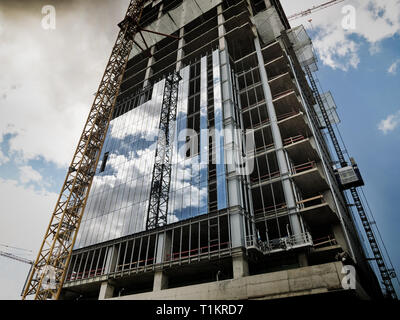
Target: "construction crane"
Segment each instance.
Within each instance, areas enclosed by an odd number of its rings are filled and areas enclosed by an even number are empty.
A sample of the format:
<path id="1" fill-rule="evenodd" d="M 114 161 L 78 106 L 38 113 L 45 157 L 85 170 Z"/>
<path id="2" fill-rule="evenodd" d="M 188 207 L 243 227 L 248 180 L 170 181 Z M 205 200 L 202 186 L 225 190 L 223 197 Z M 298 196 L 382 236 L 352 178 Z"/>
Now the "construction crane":
<path id="1" fill-rule="evenodd" d="M 6 257 L 14 260 L 32 265 L 34 263 L 31 260 L 21 257 L 9 252 L 7 252 L 0 250 L 0 256 Z M 31 253 L 33 252 L 30 250 L 20 248 L 8 245 L 2 244 L 0 244 L 1 247 L 4 247 L 9 249 L 23 251 Z"/>
<path id="2" fill-rule="evenodd" d="M 346 1 L 344 0 L 331 0 L 320 5 L 314 6 L 313 7 L 308 9 L 294 14 L 288 17 L 288 19 L 289 21 L 298 19 L 299 18 L 307 16 L 313 13 L 324 9 L 329 7 L 340 3 Z"/>
<path id="3" fill-rule="evenodd" d="M 22 298 L 33 295 L 35 300 L 58 299 L 63 285 L 78 231 L 82 218 L 101 151 L 112 116 L 129 56 L 135 42 L 135 36 L 142 31 L 148 31 L 141 28 L 139 24 L 146 0 L 131 0 L 124 19 L 119 25 L 120 30 L 90 111 L 89 115 L 69 169 L 37 257 L 34 263 L 23 292 Z M 52 277 L 52 285 L 48 285 L 49 273 Z"/>
<path id="4" fill-rule="evenodd" d="M 18 261 L 24 263 L 32 265 L 34 264 L 34 261 L 32 261 L 28 259 L 14 255 L 14 254 L 2 251 L 0 251 L 0 256 L 1 256 Z"/>

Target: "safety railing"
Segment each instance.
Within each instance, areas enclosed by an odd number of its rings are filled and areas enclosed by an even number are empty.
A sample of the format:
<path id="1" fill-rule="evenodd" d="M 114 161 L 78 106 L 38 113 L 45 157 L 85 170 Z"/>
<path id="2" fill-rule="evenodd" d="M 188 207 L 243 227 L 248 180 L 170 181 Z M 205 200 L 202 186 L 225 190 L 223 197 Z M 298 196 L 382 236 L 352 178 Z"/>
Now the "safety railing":
<path id="1" fill-rule="evenodd" d="M 258 209 L 254 211 L 256 218 L 260 216 L 261 215 L 269 215 L 275 213 L 286 211 L 287 209 L 286 203 L 282 203 L 278 204 L 270 206 L 263 208 Z"/>
<path id="2" fill-rule="evenodd" d="M 319 195 L 314 197 L 302 200 L 297 202 L 298 207 L 301 209 L 316 205 L 321 204 L 325 204 L 326 202 L 326 201 L 323 195 Z"/>
<path id="3" fill-rule="evenodd" d="M 328 236 L 314 240 L 314 245 L 313 243 L 314 248 L 317 248 L 330 247 L 334 246 L 338 244 L 335 238 L 328 235 L 330 236 Z"/>
<path id="4" fill-rule="evenodd" d="M 257 240 L 252 237 L 246 237 L 246 244 L 248 248 L 256 248 L 265 254 L 269 254 L 282 251 L 286 251 L 308 246 L 313 246 L 313 241 L 310 233 L 307 232 L 296 235 L 265 241 Z"/>
<path id="5" fill-rule="evenodd" d="M 284 91 L 277 94 L 273 96 L 273 101 L 279 100 L 279 99 L 292 93 L 295 93 L 295 90 L 294 89 L 290 89 L 285 91 Z"/>
<path id="6" fill-rule="evenodd" d="M 280 121 L 284 120 L 293 116 L 301 114 L 301 112 L 296 111 L 292 111 L 281 115 L 277 115 L 277 120 Z"/>
<path id="7" fill-rule="evenodd" d="M 224 242 L 222 243 L 217 243 L 213 245 L 205 246 L 198 248 L 193 249 L 180 252 L 175 252 L 171 254 L 167 254 L 165 260 L 166 262 L 171 261 L 182 260 L 180 259 L 194 258 L 201 255 L 211 253 L 217 252 L 222 249 L 228 249 L 230 243 L 228 242 Z"/>
<path id="8" fill-rule="evenodd" d="M 259 177 L 251 178 L 251 182 L 256 183 L 254 182 L 259 182 L 269 180 L 280 177 L 281 175 L 280 171 L 275 171 L 277 172 L 269 173 L 267 174 Z"/>
<path id="9" fill-rule="evenodd" d="M 73 272 L 73 273 L 66 277 L 66 282 L 70 281 L 81 280 L 90 278 L 102 275 L 104 272 L 104 268 L 100 268 L 98 269 L 94 269 L 77 273 L 78 272 Z"/>
<path id="10" fill-rule="evenodd" d="M 286 146 L 291 145 L 298 142 L 302 141 L 306 139 L 303 135 L 297 135 L 299 136 L 292 137 L 285 139 L 284 140 L 284 145 Z"/>
<path id="11" fill-rule="evenodd" d="M 306 171 L 311 170 L 317 167 L 316 162 L 314 161 L 310 161 L 312 162 L 307 162 L 307 163 L 295 166 L 292 167 L 292 170 L 293 174 L 298 174 Z"/>

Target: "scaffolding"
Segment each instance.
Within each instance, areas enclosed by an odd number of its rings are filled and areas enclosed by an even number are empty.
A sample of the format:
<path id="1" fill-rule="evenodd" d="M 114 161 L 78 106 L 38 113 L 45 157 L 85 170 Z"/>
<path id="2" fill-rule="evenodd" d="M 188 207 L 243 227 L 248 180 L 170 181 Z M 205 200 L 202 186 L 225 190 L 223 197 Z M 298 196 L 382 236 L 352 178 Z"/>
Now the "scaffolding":
<path id="1" fill-rule="evenodd" d="M 335 151 L 342 169 L 349 167 L 332 124 L 336 123 L 335 118 L 332 118 L 332 110 L 337 109 L 328 103 L 326 98 L 324 102 L 324 97 L 329 99 L 329 95 L 321 95 L 317 86 L 313 73 L 318 70 L 317 63 L 317 59 L 314 53 L 311 40 L 303 26 L 287 31 L 288 37 L 298 58 L 300 63 L 306 74 L 310 83 L 313 93 L 315 99 L 319 108 L 318 109 L 321 113 L 326 130 L 327 129 Z M 397 299 L 397 295 L 392 283 L 392 278 L 396 277 L 387 267 L 379 246 L 360 198 L 356 186 L 350 186 L 349 189 L 362 224 L 374 256 L 372 260 L 376 261 L 382 281 L 386 291 L 386 295 L 392 299 Z M 356 185 L 362 185 L 362 180 L 360 175 L 356 176 Z M 354 162 L 352 168 L 357 167 Z"/>

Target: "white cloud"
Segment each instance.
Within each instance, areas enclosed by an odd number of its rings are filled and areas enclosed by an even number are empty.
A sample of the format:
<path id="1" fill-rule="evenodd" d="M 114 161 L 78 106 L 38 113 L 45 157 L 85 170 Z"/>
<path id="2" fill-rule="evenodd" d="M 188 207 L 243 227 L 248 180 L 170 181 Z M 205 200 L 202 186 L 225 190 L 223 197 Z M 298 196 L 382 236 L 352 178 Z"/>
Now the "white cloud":
<path id="1" fill-rule="evenodd" d="M 42 181 L 43 177 L 42 176 L 38 171 L 34 170 L 31 166 L 25 165 L 26 166 L 19 167 L 19 177 L 21 182 L 25 184 L 25 183 L 34 182 L 38 183 Z"/>
<path id="2" fill-rule="evenodd" d="M 392 131 L 396 129 L 400 124 L 400 111 L 398 111 L 398 112 L 388 116 L 386 119 L 381 120 L 381 121 L 378 125 L 378 129 L 384 133 L 385 134 L 387 134 Z"/>
<path id="3" fill-rule="evenodd" d="M 0 150 L 0 165 L 2 165 L 8 162 L 9 162 L 9 158 L 5 156 L 3 152 Z"/>
<path id="4" fill-rule="evenodd" d="M 397 74 L 397 70 L 400 63 L 400 59 L 397 60 L 391 64 L 392 65 L 388 68 L 387 72 L 392 75 L 396 75 Z"/>
<path id="5" fill-rule="evenodd" d="M 349 0 L 342 4 L 335 5 L 313 14 L 291 22 L 293 26 L 304 24 L 307 28 L 311 28 L 317 33 L 314 37 L 314 46 L 324 64 L 329 66 L 334 69 L 340 69 L 346 71 L 352 68 L 357 68 L 360 62 L 359 52 L 360 46 L 357 37 L 365 40 L 370 46 L 369 50 L 370 54 L 378 54 L 381 41 L 400 33 L 400 0 Z M 282 4 L 288 15 L 299 12 L 317 5 L 321 4 L 321 0 L 307 0 L 301 1 L 285 0 L 281 0 Z M 352 5 L 356 10 L 356 29 L 351 29 L 346 31 L 342 26 L 342 21 L 345 16 L 342 12 L 342 8 L 346 5 Z M 312 18 L 312 27 L 308 20 Z"/>
<path id="6" fill-rule="evenodd" d="M 0 12 L 3 12 L 2 21 L 3 31 L 0 35 L 1 46 L 0 55 L 0 63 L 2 71 L 0 75 L 0 136 L 11 132 L 15 134 L 10 140 L 10 152 L 16 153 L 25 161 L 42 156 L 45 160 L 54 162 L 58 166 L 67 166 L 70 162 L 82 130 L 99 83 L 118 31 L 117 23 L 121 20 L 129 2 L 128 0 L 111 1 L 74 1 L 56 3 L 57 17 L 57 29 L 53 31 L 41 29 L 41 4 L 37 1 L 33 1 L 25 7 L 19 7 L 19 3 L 8 1 L 0 3 Z"/>
<path id="7" fill-rule="evenodd" d="M 34 255 L 27 258 L 34 259 L 40 245 L 57 198 L 57 194 L 47 192 L 44 190 L 37 191 L 32 187 L 26 187 L 19 185 L 17 181 L 11 180 L 5 180 L 0 178 L 0 193 L 2 201 L 0 201 L 0 243 L 8 244 L 17 247 L 33 250 Z M 28 271 L 30 266 L 1 257 L 0 258 L 0 300 L 5 299 L 18 299 Z"/>

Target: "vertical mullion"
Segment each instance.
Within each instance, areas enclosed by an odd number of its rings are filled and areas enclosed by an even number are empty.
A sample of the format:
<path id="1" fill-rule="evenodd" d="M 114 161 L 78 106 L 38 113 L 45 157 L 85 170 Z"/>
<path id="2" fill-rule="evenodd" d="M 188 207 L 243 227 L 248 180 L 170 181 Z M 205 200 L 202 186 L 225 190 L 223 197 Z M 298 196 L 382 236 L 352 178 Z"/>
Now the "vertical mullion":
<path id="1" fill-rule="evenodd" d="M 208 244 L 208 255 L 210 259 L 210 252 L 211 248 L 210 245 L 211 237 L 210 239 L 211 234 L 210 225 L 210 219 L 207 219 L 207 228 Z"/>
<path id="2" fill-rule="evenodd" d="M 138 258 L 137 262 L 136 271 L 138 271 L 139 266 L 140 262 L 141 248 L 142 248 L 143 236 L 140 238 L 140 243 L 139 247 Z"/>
<path id="3" fill-rule="evenodd" d="M 94 249 L 93 252 L 93 254 L 91 262 L 89 269 L 89 278 L 91 273 L 91 272 L 93 269 L 92 270 L 93 266 L 94 260 L 97 249 Z"/>
<path id="4" fill-rule="evenodd" d="M 131 255 L 129 267 L 130 270 L 132 268 L 132 264 L 134 257 L 134 253 L 136 238 L 134 238 L 133 241 L 133 245 Z"/>
<path id="5" fill-rule="evenodd" d="M 230 213 L 228 210 L 227 214 L 228 222 L 228 239 L 229 251 L 231 252 L 232 245 L 231 244 L 231 226 L 230 217 Z"/>
<path id="6" fill-rule="evenodd" d="M 218 234 L 218 251 L 220 255 L 221 246 L 220 235 L 220 217 L 218 214 L 217 218 L 217 222 Z"/>
<path id="7" fill-rule="evenodd" d="M 182 254 L 182 240 L 183 232 L 183 228 L 181 225 L 180 230 L 180 242 L 179 257 L 179 262 L 181 262 Z"/>
<path id="8" fill-rule="evenodd" d="M 198 260 L 200 260 L 201 250 L 201 224 L 199 220 L 198 225 Z"/>
<path id="9" fill-rule="evenodd" d="M 82 262 L 83 257 L 85 252 L 84 251 L 81 255 L 81 257 L 78 268 L 77 272 L 77 276 L 79 277 L 79 273 Z"/>
<path id="10" fill-rule="evenodd" d="M 118 248 L 118 253 L 114 269 L 114 273 L 117 272 L 118 265 L 119 261 L 120 254 L 122 243 L 119 243 Z"/>
<path id="11" fill-rule="evenodd" d="M 174 234 L 175 230 L 173 227 L 172 232 L 170 253 L 170 267 L 172 264 L 173 259 L 173 255 L 174 239 Z"/>
<path id="12" fill-rule="evenodd" d="M 124 257 L 122 263 L 122 267 L 121 272 L 123 272 L 125 267 L 125 263 L 126 257 L 128 246 L 129 241 L 127 241 L 125 247 Z"/>
<path id="13" fill-rule="evenodd" d="M 148 256 L 149 248 L 151 240 L 151 235 L 148 235 L 147 245 L 146 252 L 145 263 L 145 267 L 147 266 L 148 260 Z"/>
<path id="14" fill-rule="evenodd" d="M 73 272 L 74 272 L 77 260 L 77 255 L 73 256 L 75 257 L 74 262 L 71 273 L 71 280 L 72 278 Z"/>
<path id="15" fill-rule="evenodd" d="M 87 254 L 85 261 L 85 265 L 84 263 L 82 278 L 83 277 L 85 276 L 86 268 L 89 258 L 90 251 L 88 251 Z"/>
<path id="16" fill-rule="evenodd" d="M 192 250 L 191 245 L 191 231 L 192 223 L 189 223 L 189 262 L 190 264 L 191 250 Z"/>

